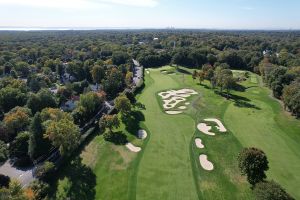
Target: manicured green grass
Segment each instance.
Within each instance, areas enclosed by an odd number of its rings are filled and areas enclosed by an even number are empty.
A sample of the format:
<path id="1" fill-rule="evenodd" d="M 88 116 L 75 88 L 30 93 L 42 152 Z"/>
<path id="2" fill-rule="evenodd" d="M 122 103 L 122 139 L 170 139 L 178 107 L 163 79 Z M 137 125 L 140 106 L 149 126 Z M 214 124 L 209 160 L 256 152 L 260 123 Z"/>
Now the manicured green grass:
<path id="1" fill-rule="evenodd" d="M 233 135 L 230 131 L 227 133 L 218 133 L 217 130 L 213 130 L 218 134 L 214 137 L 205 135 L 201 133 L 195 128 L 195 132 L 194 137 L 191 138 L 190 143 L 190 153 L 193 164 L 193 169 L 195 181 L 199 195 L 199 199 L 253 199 L 253 196 L 248 184 L 244 178 L 238 172 L 236 157 L 242 148 L 240 143 Z M 204 86 L 199 85 L 197 81 L 193 81 L 190 75 L 180 75 L 171 77 L 179 84 L 181 88 L 192 88 L 198 91 L 199 95 L 195 97 L 190 107 L 186 112 L 194 122 L 195 126 L 206 118 L 217 118 L 223 121 L 223 116 L 227 107 L 231 102 L 216 94 L 209 88 L 210 84 L 206 81 Z M 208 155 L 208 159 L 214 163 L 214 170 L 210 172 L 203 170 L 199 162 L 198 156 L 203 153 Z M 194 142 L 194 138 L 198 137 L 202 139 L 206 149 L 197 149 Z"/>
<path id="2" fill-rule="evenodd" d="M 105 141 L 102 136 L 97 136 L 85 147 L 80 156 L 76 158 L 61 171 L 61 177 L 67 176 L 77 183 L 72 188 L 79 199 L 122 199 L 126 200 L 179 199 L 231 199 L 255 199 L 245 177 L 240 175 L 237 165 L 237 157 L 242 148 L 251 146 L 260 148 L 265 151 L 270 161 L 268 177 L 280 183 L 290 193 L 296 198 L 300 198 L 300 193 L 297 187 L 300 185 L 300 136 L 300 122 L 287 114 L 276 100 L 269 97 L 269 90 L 261 86 L 261 78 L 251 73 L 249 78 L 240 84 L 244 92 L 232 91 L 232 98 L 228 100 L 210 88 L 210 84 L 206 81 L 201 85 L 190 76 L 193 70 L 179 67 L 179 71 L 174 74 L 161 73 L 161 69 L 172 73 L 175 69 L 170 66 L 157 69 L 150 69 L 150 74 L 146 74 L 144 90 L 137 97 L 138 101 L 146 106 L 144 110 L 137 110 L 130 121 L 122 124 L 120 128 L 116 130 L 137 146 L 141 146 L 143 150 L 137 154 L 130 152 L 122 145 L 118 145 Z M 200 93 L 187 99 L 191 102 L 184 114 L 176 115 L 168 115 L 163 112 L 161 99 L 156 93 L 173 89 L 182 89 L 191 88 Z M 218 118 L 223 122 L 228 131 L 227 133 L 220 133 L 214 128 L 215 136 L 207 136 L 197 130 L 195 126 L 206 118 Z M 214 165 L 214 170 L 209 172 L 202 169 L 198 157 L 202 153 L 207 154 L 209 159 Z M 141 127 L 147 130 L 148 138 L 144 141 L 138 140 L 134 134 Z M 202 138 L 205 149 L 197 149 L 194 142 L 195 137 Z M 81 170 L 86 173 L 84 177 L 77 174 Z M 90 194 L 84 197 L 85 192 Z M 244 73 L 242 70 L 237 73 Z"/>
<path id="3" fill-rule="evenodd" d="M 146 85 L 148 85 L 139 98 L 139 101 L 144 104 L 147 110 L 143 111 L 145 117 L 145 123 L 151 135 L 146 148 L 140 162 L 138 171 L 136 195 L 137 199 L 198 199 L 197 195 L 197 191 L 193 177 L 190 154 L 189 153 L 189 144 L 195 130 L 195 125 L 193 121 L 189 116 L 183 115 L 170 116 L 164 113 L 160 107 L 159 100 L 156 95 L 160 91 L 169 89 L 180 88 L 180 85 L 170 77 L 172 75 L 163 74 L 160 72 L 161 68 L 156 70 L 150 70 L 150 74 L 146 78 Z M 168 68 L 164 68 L 166 71 Z"/>
<path id="4" fill-rule="evenodd" d="M 266 153 L 269 161 L 270 169 L 268 172 L 268 177 L 277 181 L 291 194 L 296 198 L 300 198 L 300 193 L 299 189 L 300 181 L 300 122 L 282 111 L 281 105 L 273 99 L 269 97 L 269 91 L 263 88 L 257 87 L 256 88 L 252 87 L 243 93 L 236 92 L 235 94 L 245 97 L 258 108 L 238 107 L 234 106 L 234 104 L 230 104 L 225 114 L 225 123 L 242 145 L 247 147 L 252 146 L 260 148 Z"/>

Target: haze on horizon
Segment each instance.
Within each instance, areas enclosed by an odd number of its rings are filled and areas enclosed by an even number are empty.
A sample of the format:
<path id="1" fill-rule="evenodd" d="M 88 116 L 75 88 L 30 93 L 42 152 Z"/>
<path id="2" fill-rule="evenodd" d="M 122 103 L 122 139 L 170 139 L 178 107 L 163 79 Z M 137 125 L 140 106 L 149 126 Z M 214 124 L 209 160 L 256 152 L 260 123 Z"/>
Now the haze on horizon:
<path id="1" fill-rule="evenodd" d="M 294 0 L 212 0 L 208 1 L 204 0 L 187 0 L 183 1 L 161 0 L 0 0 L 0 28 L 6 27 L 61 27 L 70 28 L 75 27 L 116 28 L 164 28 L 168 27 L 183 28 L 227 29 L 300 29 L 300 1 Z"/>

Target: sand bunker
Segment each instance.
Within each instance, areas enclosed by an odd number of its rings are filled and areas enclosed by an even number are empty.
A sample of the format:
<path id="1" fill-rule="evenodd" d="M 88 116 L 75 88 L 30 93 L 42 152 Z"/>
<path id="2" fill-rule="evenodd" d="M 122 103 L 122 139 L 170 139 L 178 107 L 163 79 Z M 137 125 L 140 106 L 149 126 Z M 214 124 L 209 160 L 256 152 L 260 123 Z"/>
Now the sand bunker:
<path id="1" fill-rule="evenodd" d="M 170 109 L 175 108 L 177 104 L 181 102 L 186 101 L 186 100 L 185 98 L 177 97 L 172 97 L 168 100 L 163 100 L 164 102 L 163 106 L 165 110 L 166 109 Z"/>
<path id="2" fill-rule="evenodd" d="M 203 149 L 204 147 L 203 143 L 202 145 L 202 140 L 200 138 L 196 138 L 195 141 L 195 145 L 196 143 L 197 148 Z"/>
<path id="3" fill-rule="evenodd" d="M 206 125 L 208 124 L 203 123 L 199 123 L 197 126 L 198 130 L 204 133 L 205 134 L 212 136 L 215 136 L 215 133 L 211 132 L 210 133 L 211 127 L 211 126 Z"/>
<path id="4" fill-rule="evenodd" d="M 202 153 L 199 157 L 199 160 L 201 165 L 204 170 L 210 171 L 214 169 L 214 167 L 213 163 L 207 160 L 207 155 L 203 154 Z"/>
<path id="5" fill-rule="evenodd" d="M 170 115 L 174 115 L 181 114 L 183 112 L 181 111 L 165 111 L 166 113 Z"/>
<path id="6" fill-rule="evenodd" d="M 182 89 L 178 90 L 171 90 L 164 92 L 159 93 L 159 96 L 163 97 L 161 98 L 163 99 L 167 99 L 171 97 L 171 96 L 184 97 L 185 97 L 185 98 L 195 94 L 199 94 L 197 92 L 191 89 Z"/>
<path id="7" fill-rule="evenodd" d="M 147 138 L 147 132 L 144 130 L 139 130 L 138 133 L 138 138 L 143 139 Z"/>
<path id="8" fill-rule="evenodd" d="M 180 110 L 183 110 L 187 108 L 186 106 L 182 106 L 178 107 Z"/>
<path id="9" fill-rule="evenodd" d="M 192 95 L 198 94 L 197 92 L 191 89 L 182 89 L 178 90 L 171 90 L 164 92 L 159 93 L 158 95 L 162 98 L 164 103 L 163 105 L 164 109 L 170 109 L 174 108 L 181 102 L 187 101 L 185 100 Z M 186 108 L 181 107 L 184 109 Z"/>
<path id="10" fill-rule="evenodd" d="M 190 105 L 190 103 L 188 102 L 186 102 L 185 105 Z"/>
<path id="11" fill-rule="evenodd" d="M 210 118 L 208 119 L 204 119 L 204 121 L 214 122 L 218 124 L 217 125 L 216 128 L 221 132 L 226 132 L 227 130 L 226 129 L 220 120 L 214 118 Z"/>
<path id="12" fill-rule="evenodd" d="M 142 150 L 141 149 L 140 147 L 137 147 L 131 143 L 127 143 L 125 146 L 131 151 L 136 153 Z"/>

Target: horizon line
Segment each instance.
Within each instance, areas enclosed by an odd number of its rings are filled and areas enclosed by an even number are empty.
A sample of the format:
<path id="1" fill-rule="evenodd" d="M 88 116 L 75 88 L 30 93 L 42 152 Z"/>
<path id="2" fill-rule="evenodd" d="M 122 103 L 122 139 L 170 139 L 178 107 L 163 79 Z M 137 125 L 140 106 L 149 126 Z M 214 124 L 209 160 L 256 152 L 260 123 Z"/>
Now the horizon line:
<path id="1" fill-rule="evenodd" d="M 69 31 L 76 30 L 74 31 L 99 30 L 198 30 L 219 31 L 300 31 L 300 29 L 298 28 L 245 28 L 208 28 L 186 27 L 172 27 L 174 26 L 166 27 L 66 27 L 53 27 L 31 26 L 0 26 L 0 31 Z"/>

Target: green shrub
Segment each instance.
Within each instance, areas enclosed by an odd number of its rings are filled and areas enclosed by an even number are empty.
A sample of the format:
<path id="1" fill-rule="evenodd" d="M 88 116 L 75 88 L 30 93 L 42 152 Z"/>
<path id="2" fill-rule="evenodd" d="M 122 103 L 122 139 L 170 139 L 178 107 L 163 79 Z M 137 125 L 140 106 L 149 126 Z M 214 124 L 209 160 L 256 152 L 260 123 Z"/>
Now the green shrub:
<path id="1" fill-rule="evenodd" d="M 44 164 L 37 167 L 35 172 L 35 176 L 40 179 L 44 179 L 42 178 L 46 179 L 49 175 L 50 173 L 54 171 L 55 166 L 53 162 L 49 162 L 47 160 Z"/>
<path id="2" fill-rule="evenodd" d="M 8 156 L 8 150 L 7 146 L 4 142 L 0 140 L 0 162 L 3 162 L 7 160 Z"/>

